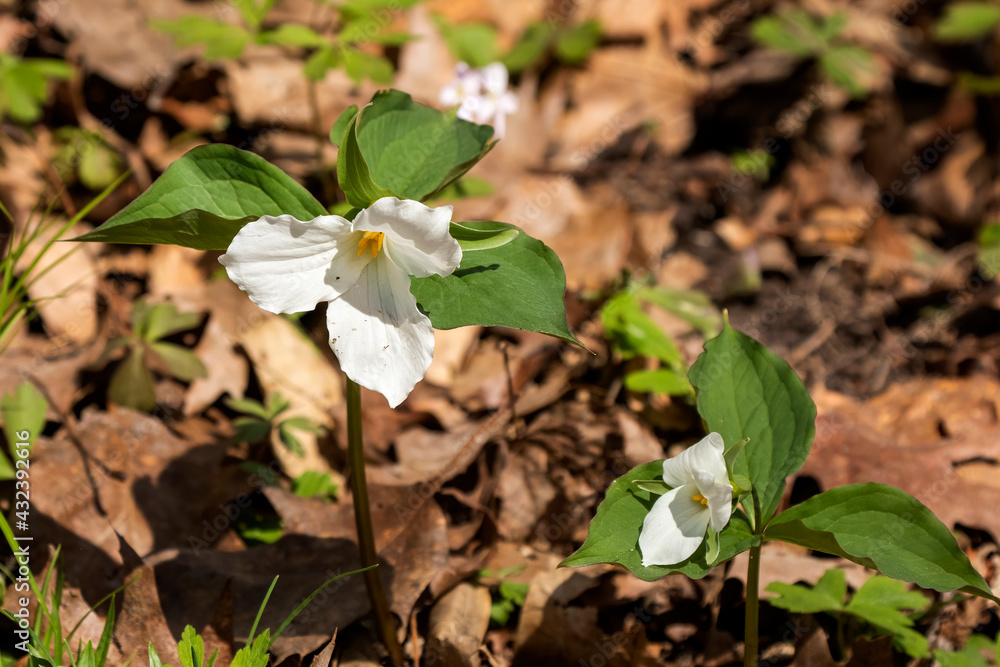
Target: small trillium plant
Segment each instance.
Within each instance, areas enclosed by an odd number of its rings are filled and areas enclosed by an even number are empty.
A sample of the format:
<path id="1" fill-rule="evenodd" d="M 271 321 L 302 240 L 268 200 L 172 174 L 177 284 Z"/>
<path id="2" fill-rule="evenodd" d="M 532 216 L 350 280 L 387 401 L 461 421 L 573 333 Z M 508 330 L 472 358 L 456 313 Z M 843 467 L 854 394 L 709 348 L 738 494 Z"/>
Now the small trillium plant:
<path id="1" fill-rule="evenodd" d="M 673 458 L 640 465 L 614 481 L 607 491 L 583 545 L 561 564 L 568 567 L 610 562 L 624 567 L 647 582 L 677 571 L 697 579 L 741 553 L 749 550 L 744 665 L 757 665 L 758 582 L 762 543 L 782 541 L 838 556 L 898 579 L 941 592 L 960 591 L 1000 602 L 978 571 L 974 568 L 948 528 L 922 503 L 899 489 L 882 484 L 864 483 L 835 487 L 778 513 L 786 482 L 804 463 L 815 437 L 816 408 L 801 381 L 787 363 L 750 338 L 732 329 L 727 320 L 721 334 L 705 343 L 705 350 L 690 370 L 689 379 L 696 392 L 696 406 L 710 435 Z"/>
<path id="2" fill-rule="evenodd" d="M 572 343 L 579 343 L 568 328 L 564 304 L 565 276 L 560 261 L 548 247 L 512 225 L 493 221 L 453 222 L 451 206 L 432 208 L 425 204 L 458 180 L 494 147 L 493 128 L 464 120 L 493 121 L 502 133 L 503 115 L 514 110 L 503 65 L 470 75 L 468 92 L 456 92 L 455 101 L 466 109 L 456 115 L 416 104 L 408 95 L 393 90 L 378 93 L 362 111 L 354 105 L 342 114 L 331 131 L 331 141 L 339 146 L 337 177 L 351 210 L 343 216 L 333 215 L 297 182 L 258 156 L 223 144 L 197 147 L 172 164 L 148 190 L 102 226 L 77 240 L 141 244 L 163 243 L 224 252 L 220 259 L 231 279 L 259 306 L 276 314 L 308 311 L 325 301 L 330 345 L 347 377 L 348 453 L 361 556 L 366 566 L 377 565 L 365 480 L 359 384 L 382 394 L 393 407 L 401 403 L 425 374 L 433 353 L 433 328 L 448 329 L 468 325 L 503 326 L 544 333 Z M 403 664 L 394 622 L 378 572 L 365 571 L 371 604 L 392 664 Z"/>

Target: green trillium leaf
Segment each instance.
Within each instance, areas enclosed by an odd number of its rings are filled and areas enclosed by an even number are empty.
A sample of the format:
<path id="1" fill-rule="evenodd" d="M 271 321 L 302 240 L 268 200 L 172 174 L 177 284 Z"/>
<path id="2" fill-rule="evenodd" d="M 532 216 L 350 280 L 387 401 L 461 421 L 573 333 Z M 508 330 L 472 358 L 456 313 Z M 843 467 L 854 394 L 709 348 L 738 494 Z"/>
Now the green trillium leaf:
<path id="1" fill-rule="evenodd" d="M 141 244 L 173 244 L 204 250 L 225 250 L 243 225 L 262 216 L 289 214 L 300 220 L 308 220 L 326 214 L 326 210 L 300 185 L 278 168 L 255 154 L 222 144 L 194 148 L 172 164 L 143 194 L 101 226 L 75 240 Z"/>
<path id="2" fill-rule="evenodd" d="M 357 144 L 373 183 L 398 197 L 419 200 L 428 199 L 463 175 L 491 149 L 496 142 L 490 142 L 494 129 L 487 125 L 479 125 L 459 119 L 454 115 L 415 103 L 408 94 L 393 90 L 377 93 L 370 104 L 361 110 L 356 121 Z M 364 192 L 353 193 L 349 191 L 351 184 L 340 183 L 350 199 L 364 199 Z"/>
<path id="3" fill-rule="evenodd" d="M 518 232 L 513 239 L 502 245 L 463 254 L 462 262 L 454 273 L 446 277 L 436 276 L 411 280 L 411 291 L 435 328 L 450 329 L 468 325 L 501 326 L 543 333 L 582 346 L 569 329 L 566 318 L 564 301 L 565 275 L 559 259 L 551 249 L 512 225 L 496 222 L 465 222 L 462 227 L 491 234 Z"/>
<path id="4" fill-rule="evenodd" d="M 765 524 L 775 511 L 785 488 L 785 480 L 802 466 L 811 448 L 815 433 L 816 408 L 802 382 L 786 362 L 749 337 L 732 329 L 727 321 L 722 333 L 705 343 L 705 351 L 691 368 L 689 377 L 697 392 L 697 407 L 709 430 L 720 433 L 725 443 L 727 463 L 732 465 L 731 473 L 748 477 L 760 499 L 762 518 Z M 731 461 L 730 452 L 739 446 L 743 450 Z"/>
<path id="5" fill-rule="evenodd" d="M 949 530 L 927 507 L 900 489 L 882 484 L 862 483 L 833 488 L 779 514 L 765 530 L 765 539 L 783 541 L 839 556 L 881 572 L 891 577 L 914 583 L 921 587 L 944 592 L 959 590 L 1000 602 L 979 573 L 975 570 Z"/>
<path id="6" fill-rule="evenodd" d="M 497 248 L 512 242 L 519 235 L 520 230 L 516 228 L 499 229 L 476 229 L 452 222 L 450 232 L 452 236 L 458 241 L 464 252 L 486 250 Z"/>

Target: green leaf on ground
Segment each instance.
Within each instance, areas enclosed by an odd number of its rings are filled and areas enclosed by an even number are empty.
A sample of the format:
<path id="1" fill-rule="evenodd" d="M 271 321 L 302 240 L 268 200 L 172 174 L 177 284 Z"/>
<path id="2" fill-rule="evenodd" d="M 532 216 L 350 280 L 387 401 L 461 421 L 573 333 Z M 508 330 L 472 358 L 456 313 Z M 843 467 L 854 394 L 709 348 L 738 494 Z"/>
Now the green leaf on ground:
<path id="1" fill-rule="evenodd" d="M 359 84 L 367 78 L 376 83 L 385 84 L 391 83 L 394 78 L 394 69 L 392 63 L 384 57 L 370 54 L 351 48 L 343 48 L 342 54 L 345 70 L 355 84 Z"/>
<path id="2" fill-rule="evenodd" d="M 0 53 L 0 117 L 8 114 L 13 120 L 23 123 L 34 122 L 40 118 L 43 104 L 48 96 L 48 79 L 69 79 L 73 72 L 72 67 L 62 60 L 37 58 L 21 58 L 5 53 Z"/>
<path id="3" fill-rule="evenodd" d="M 156 405 L 156 399 L 153 379 L 144 359 L 144 349 L 140 346 L 131 348 L 125 359 L 116 369 L 109 384 L 108 396 L 111 401 L 120 406 L 127 407 L 142 411 L 151 411 Z"/>
<path id="4" fill-rule="evenodd" d="M 805 10 L 796 8 L 782 11 L 774 15 L 763 16 L 755 20 L 751 26 L 751 34 L 754 40 L 764 46 L 802 56 L 809 56 L 819 54 L 826 48 L 828 37 L 823 24 L 818 22 Z"/>
<path id="5" fill-rule="evenodd" d="M 945 5 L 943 16 L 935 27 L 935 37 L 942 41 L 952 41 L 959 42 L 975 40 L 986 35 L 995 29 L 1000 23 L 1000 5 L 990 2 L 955 2 Z"/>
<path id="6" fill-rule="evenodd" d="M 904 583 L 887 577 L 875 576 L 866 581 L 844 608 L 845 612 L 850 613 L 864 620 L 871 625 L 893 635 L 894 643 L 910 656 L 919 658 L 931 656 L 927 641 L 923 635 L 913 630 L 914 621 L 901 610 L 911 610 L 920 611 L 929 607 L 930 601 L 918 592 L 907 590 Z"/>
<path id="7" fill-rule="evenodd" d="M 937 649 L 933 652 L 935 660 L 937 660 L 941 667 L 992 667 L 1000 663 L 1000 636 L 996 644 L 985 636 L 977 634 L 969 637 L 963 650 L 954 652 Z"/>
<path id="8" fill-rule="evenodd" d="M 175 21 L 159 20 L 150 21 L 153 27 L 172 36 L 178 46 L 183 47 L 199 44 L 205 45 L 205 60 L 236 59 L 242 55 L 251 38 L 250 33 L 242 27 L 196 15 L 186 15 Z"/>
<path id="9" fill-rule="evenodd" d="M 875 61 L 871 53 L 865 49 L 857 46 L 843 45 L 831 48 L 819 57 L 819 66 L 831 80 L 835 84 L 845 89 L 856 99 L 864 97 L 876 82 L 877 72 Z"/>
<path id="10" fill-rule="evenodd" d="M 847 592 L 847 585 L 844 571 L 837 569 L 828 569 L 813 587 L 781 582 L 772 582 L 767 586 L 766 591 L 777 594 L 777 597 L 765 598 L 769 605 L 795 613 L 838 612 L 842 610 Z"/>
<path id="11" fill-rule="evenodd" d="M 2 414 L 4 432 L 8 445 L 13 451 L 14 443 L 27 441 L 32 445 L 41 433 L 46 421 L 45 417 L 48 405 L 44 397 L 30 381 L 24 381 L 16 387 L 13 393 L 4 395 L 0 402 L 0 414 Z M 19 432 L 22 436 L 25 430 L 28 434 L 27 438 L 18 437 Z M 0 477 L 0 479 L 9 479 L 9 477 Z"/>
<path id="12" fill-rule="evenodd" d="M 599 44 L 602 34 L 600 24 L 596 21 L 591 20 L 582 23 L 561 33 L 556 40 L 555 49 L 557 57 L 564 63 L 575 65 L 582 63 Z"/>
<path id="13" fill-rule="evenodd" d="M 1000 223 L 987 223 L 980 230 L 977 239 L 979 247 L 979 265 L 981 273 L 987 278 L 991 279 L 1000 273 Z"/>
<path id="14" fill-rule="evenodd" d="M 438 15 L 434 15 L 434 21 L 450 50 L 457 60 L 468 63 L 472 67 L 481 68 L 499 59 L 496 29 L 487 24 L 474 22 L 457 24 L 450 23 Z"/>
<path id="15" fill-rule="evenodd" d="M 766 599 L 769 604 L 795 613 L 815 613 L 824 612 L 836 615 L 842 613 L 852 614 L 881 631 L 891 635 L 899 648 L 914 657 L 928 657 L 930 654 L 926 638 L 913 629 L 914 621 L 903 610 L 922 611 L 930 604 L 929 600 L 919 592 L 909 591 L 903 582 L 877 575 L 869 578 L 845 604 L 844 600 L 847 592 L 846 578 L 843 570 L 831 569 L 826 571 L 814 587 L 778 582 L 773 582 L 766 587 L 769 592 L 777 593 L 778 597 Z"/>
<path id="16" fill-rule="evenodd" d="M 324 37 L 305 25 L 289 23 L 279 25 L 276 29 L 263 32 L 257 36 L 258 42 L 265 44 L 273 44 L 296 47 L 320 47 L 327 44 L 328 40 Z"/>

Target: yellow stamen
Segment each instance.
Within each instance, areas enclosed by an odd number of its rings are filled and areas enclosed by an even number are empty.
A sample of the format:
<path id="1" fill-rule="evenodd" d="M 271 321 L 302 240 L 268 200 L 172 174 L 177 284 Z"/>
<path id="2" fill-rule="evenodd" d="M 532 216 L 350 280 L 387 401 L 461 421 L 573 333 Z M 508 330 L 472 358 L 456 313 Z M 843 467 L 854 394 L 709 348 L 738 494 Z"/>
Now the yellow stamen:
<path id="1" fill-rule="evenodd" d="M 378 232 L 370 232 L 365 232 L 359 242 L 358 249 L 358 256 L 363 255 L 366 249 L 370 248 L 371 254 L 374 259 L 381 249 L 384 241 L 384 233 Z"/>
<path id="2" fill-rule="evenodd" d="M 692 500 L 693 500 L 707 506 L 708 502 L 707 498 L 703 496 L 700 494 L 694 494 L 696 495 L 692 496 Z"/>

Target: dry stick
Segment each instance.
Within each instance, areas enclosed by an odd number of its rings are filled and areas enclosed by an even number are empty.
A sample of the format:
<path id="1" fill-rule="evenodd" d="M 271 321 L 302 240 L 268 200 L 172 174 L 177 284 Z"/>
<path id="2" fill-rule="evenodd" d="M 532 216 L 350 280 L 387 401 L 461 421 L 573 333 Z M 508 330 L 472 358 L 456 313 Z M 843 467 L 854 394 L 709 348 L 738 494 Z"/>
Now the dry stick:
<path id="1" fill-rule="evenodd" d="M 362 431 L 360 386 L 348 377 L 346 388 L 348 443 L 348 457 L 351 476 L 351 485 L 359 547 L 359 552 L 363 568 L 378 564 L 366 477 Z M 387 598 L 378 567 L 364 572 L 364 576 L 368 595 L 384 643 L 394 667 L 402 667 L 404 663 L 403 653 L 396 634 L 396 625 L 389 607 Z"/>

